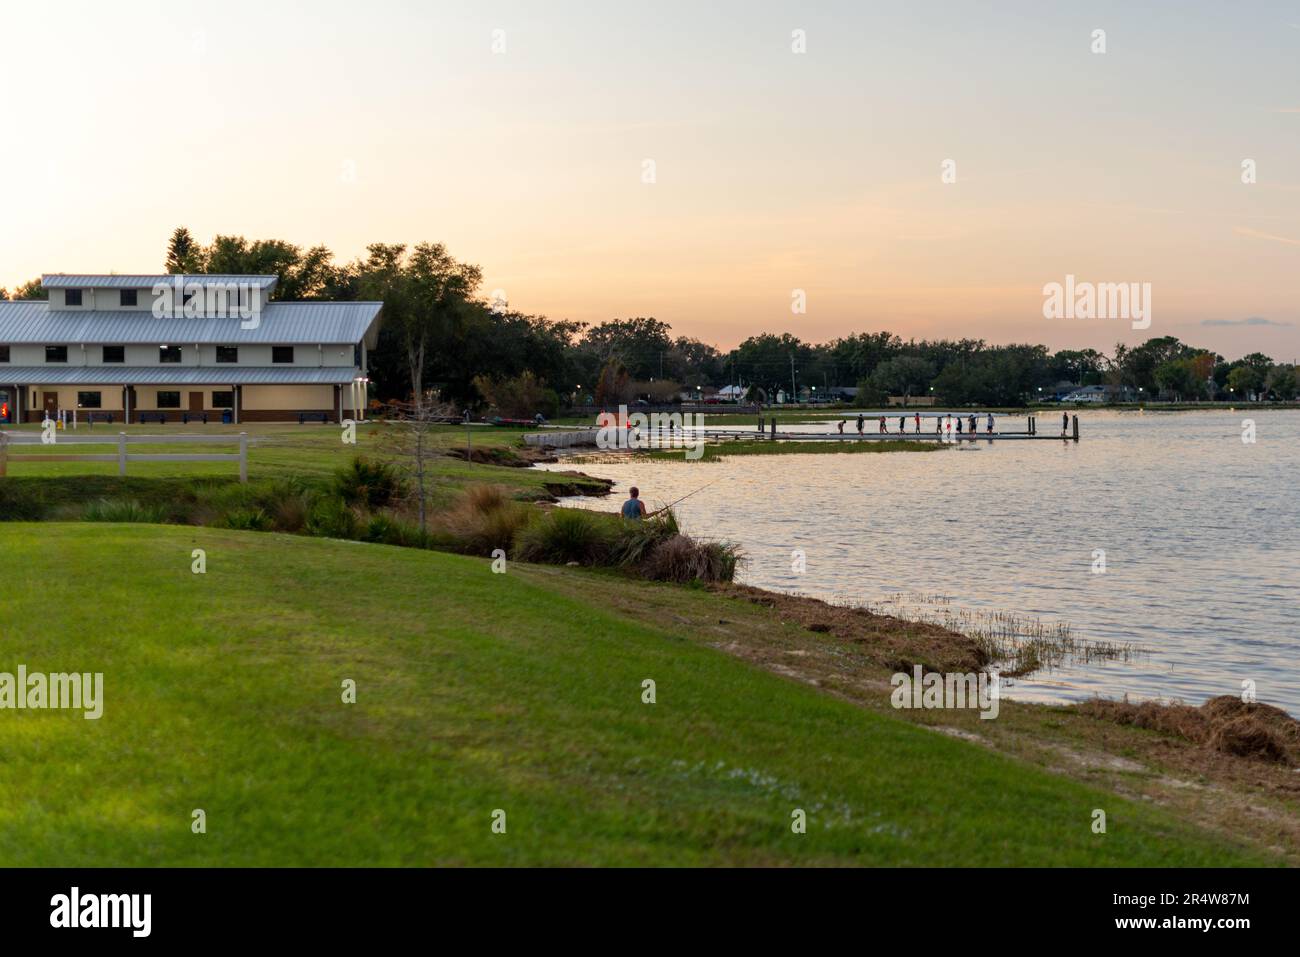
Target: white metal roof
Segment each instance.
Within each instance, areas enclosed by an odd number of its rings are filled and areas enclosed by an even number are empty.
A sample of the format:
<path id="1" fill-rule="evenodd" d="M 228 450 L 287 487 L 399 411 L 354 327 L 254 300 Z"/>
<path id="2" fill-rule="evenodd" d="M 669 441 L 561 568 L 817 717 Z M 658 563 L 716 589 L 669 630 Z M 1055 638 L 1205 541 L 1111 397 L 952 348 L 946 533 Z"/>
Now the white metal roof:
<path id="1" fill-rule="evenodd" d="M 382 302 L 273 302 L 262 307 L 258 328 L 245 329 L 240 318 L 155 318 L 150 310 L 103 310 L 51 309 L 46 301 L 1 301 L 0 306 L 0 344 L 158 344 L 162 343 L 205 344 L 355 344 L 361 341 L 379 315 Z"/>
<path id="2" fill-rule="evenodd" d="M 157 283 L 171 283 L 179 278 L 186 283 L 199 283 L 205 285 L 234 282 L 255 285 L 263 289 L 273 288 L 278 282 L 277 275 L 223 274 L 163 274 L 109 275 L 56 273 L 42 275 L 42 286 L 47 289 L 56 288 L 150 288 Z"/>

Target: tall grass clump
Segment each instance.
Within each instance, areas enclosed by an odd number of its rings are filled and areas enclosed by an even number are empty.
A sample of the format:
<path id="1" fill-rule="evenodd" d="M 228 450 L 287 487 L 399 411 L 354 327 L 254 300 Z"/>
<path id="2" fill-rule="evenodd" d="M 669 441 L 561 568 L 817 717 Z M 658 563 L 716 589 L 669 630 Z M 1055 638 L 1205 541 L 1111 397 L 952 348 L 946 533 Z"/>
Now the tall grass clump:
<path id="1" fill-rule="evenodd" d="M 516 538 L 515 557 L 524 561 L 554 564 L 604 565 L 608 563 L 618 537 L 620 518 L 578 508 L 554 508 L 521 530 Z"/>
<path id="2" fill-rule="evenodd" d="M 360 538 L 362 523 L 356 511 L 340 498 L 329 496 L 321 499 L 315 503 L 307 517 L 304 528 L 312 536 L 350 540 Z"/>
<path id="3" fill-rule="evenodd" d="M 704 582 L 731 582 L 740 560 L 740 552 L 734 544 L 723 542 L 699 542 L 685 535 L 678 534 L 657 544 L 640 567 L 642 575 L 651 580 L 681 583 Z"/>
<path id="4" fill-rule="evenodd" d="M 478 484 L 467 489 L 450 509 L 439 517 L 437 525 L 453 543 L 457 550 L 476 555 L 491 555 L 495 549 L 510 551 L 522 530 L 535 518 L 536 510 L 528 505 L 511 499 L 505 490 L 498 486 Z"/>
<path id="5" fill-rule="evenodd" d="M 346 504 L 371 509 L 383 508 L 406 492 L 406 483 L 393 464 L 356 455 L 350 464 L 336 471 L 333 481 L 333 490 Z"/>
<path id="6" fill-rule="evenodd" d="M 675 515 L 669 508 L 654 516 L 638 521 L 619 521 L 611 554 L 612 563 L 623 567 L 637 568 L 647 561 L 658 546 L 681 533 Z"/>
<path id="7" fill-rule="evenodd" d="M 161 505 L 151 504 L 143 504 L 135 500 L 123 499 L 114 500 L 100 499 L 87 504 L 81 518 L 85 521 L 104 522 L 127 522 L 161 524 L 165 518 L 165 510 Z"/>

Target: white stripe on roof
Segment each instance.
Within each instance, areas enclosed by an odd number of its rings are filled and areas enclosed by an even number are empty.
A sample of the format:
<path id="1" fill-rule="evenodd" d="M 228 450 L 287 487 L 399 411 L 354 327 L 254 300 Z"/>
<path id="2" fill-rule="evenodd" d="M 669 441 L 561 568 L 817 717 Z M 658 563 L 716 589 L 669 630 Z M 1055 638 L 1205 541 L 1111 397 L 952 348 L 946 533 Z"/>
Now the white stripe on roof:
<path id="1" fill-rule="evenodd" d="M 205 366 L 152 367 L 108 366 L 61 366 L 10 367 L 0 363 L 0 383 L 17 386 L 90 384 L 99 385 L 205 384 L 212 385 L 243 384 L 345 384 L 360 376 L 359 370 L 352 366 L 318 367 L 258 367 L 236 366 L 221 367 Z"/>

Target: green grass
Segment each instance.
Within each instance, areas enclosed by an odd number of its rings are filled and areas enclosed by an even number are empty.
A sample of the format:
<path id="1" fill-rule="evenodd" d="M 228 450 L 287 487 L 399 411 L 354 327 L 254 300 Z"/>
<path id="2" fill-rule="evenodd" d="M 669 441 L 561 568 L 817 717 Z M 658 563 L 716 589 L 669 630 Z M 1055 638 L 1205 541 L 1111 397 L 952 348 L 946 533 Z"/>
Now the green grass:
<path id="1" fill-rule="evenodd" d="M 942 449 L 945 444 L 934 441 L 886 440 L 863 440 L 851 439 L 846 441 L 823 440 L 801 441 L 734 440 L 705 444 L 702 457 L 695 461 L 712 461 L 734 456 L 753 455 L 825 454 L 845 454 L 905 451 L 928 452 Z M 687 456 L 686 450 L 655 450 L 643 454 L 651 459 L 664 460 L 680 460 Z"/>
<path id="2" fill-rule="evenodd" d="M 0 520 L 13 517 L 69 517 L 65 510 L 75 506 L 77 511 L 87 498 L 130 498 L 172 501 L 192 496 L 195 483 L 236 484 L 238 479 L 238 462 L 130 462 L 126 478 L 118 477 L 116 462 L 23 462 L 25 456 L 50 451 L 49 446 L 11 446 L 8 463 L 8 490 L 0 486 Z M 343 444 L 337 425 L 256 424 L 241 426 L 158 424 L 125 427 L 129 435 L 237 434 L 241 429 L 249 433 L 249 477 L 252 484 L 291 478 L 324 483 L 359 454 L 381 457 L 385 454 L 384 425 L 373 423 L 358 427 L 356 444 Z M 452 503 L 459 491 L 471 484 L 489 483 L 503 486 L 521 498 L 545 497 L 548 483 L 572 481 L 541 470 L 469 462 L 449 456 L 440 456 L 432 461 L 433 506 L 440 508 Z M 236 453 L 239 447 L 234 442 L 195 443 L 161 445 L 131 444 L 132 453 Z M 521 431 L 501 428 L 474 427 L 470 440 L 475 449 L 509 450 L 519 446 Z M 112 445 L 62 445 L 56 452 L 99 454 L 115 453 L 119 426 L 96 425 L 92 431 L 83 426 L 71 435 L 102 437 Z M 463 450 L 467 442 L 465 427 L 441 426 L 431 429 L 437 448 Z M 24 426 L 20 431 L 38 433 L 37 426 Z M 604 488 L 598 483 L 590 483 L 594 492 Z M 31 512 L 38 502 L 42 513 Z"/>
<path id="3" fill-rule="evenodd" d="M 666 617 L 649 625 L 601 605 L 605 589 L 665 589 L 586 572 L 580 598 L 547 583 L 576 572 L 519 565 L 494 575 L 487 561 L 430 552 L 264 533 L 140 525 L 0 524 L 6 573 L 0 615 L 0 671 L 103 671 L 105 705 L 98 722 L 70 712 L 0 710 L 0 866 L 576 864 L 1198 865 L 1260 863 L 1237 846 L 1179 823 L 1159 808 L 1136 804 L 771 674 L 697 642 Z M 206 549 L 207 575 L 190 572 L 193 548 Z M 1091 833 L 1092 809 L 1106 809 L 1108 833 Z M 641 703 L 643 679 L 656 680 L 658 704 Z M 808 813 L 807 834 L 790 832 L 795 807 Z M 489 830 L 495 808 L 507 811 L 507 834 Z M 194 808 L 207 814 L 207 834 L 190 833 Z M 357 683 L 357 704 L 340 702 L 341 682 Z"/>

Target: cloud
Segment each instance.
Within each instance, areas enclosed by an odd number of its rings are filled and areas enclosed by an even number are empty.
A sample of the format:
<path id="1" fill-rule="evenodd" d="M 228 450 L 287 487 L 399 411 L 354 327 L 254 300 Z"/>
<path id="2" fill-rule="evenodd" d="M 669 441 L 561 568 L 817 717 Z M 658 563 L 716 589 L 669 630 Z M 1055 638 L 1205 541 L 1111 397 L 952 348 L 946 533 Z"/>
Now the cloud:
<path id="1" fill-rule="evenodd" d="M 1200 325 L 1209 327 L 1228 326 L 1259 326 L 1288 327 L 1293 324 L 1289 322 L 1275 321 L 1261 316 L 1253 316 L 1240 319 L 1207 319 L 1202 321 Z"/>
<path id="2" fill-rule="evenodd" d="M 1263 232 L 1246 227 L 1238 226 L 1233 229 L 1236 234 L 1240 235 L 1253 237 L 1291 245 L 1300 245 L 1300 240 L 1296 239 Z"/>

